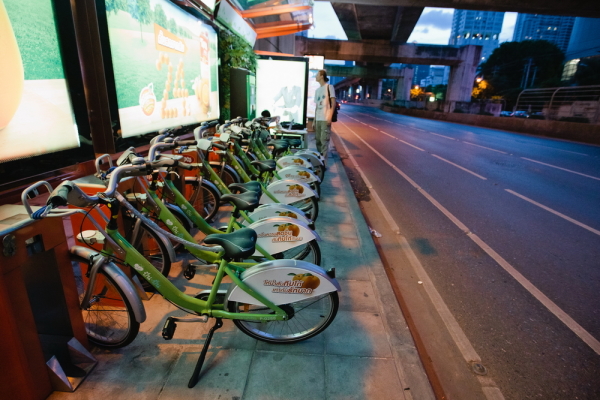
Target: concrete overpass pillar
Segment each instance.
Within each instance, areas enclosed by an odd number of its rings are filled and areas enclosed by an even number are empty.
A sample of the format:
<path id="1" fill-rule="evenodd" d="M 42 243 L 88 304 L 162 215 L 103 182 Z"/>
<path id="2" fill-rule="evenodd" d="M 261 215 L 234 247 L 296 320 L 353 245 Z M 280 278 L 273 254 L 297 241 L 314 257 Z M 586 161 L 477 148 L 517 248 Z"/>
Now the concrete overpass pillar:
<path id="1" fill-rule="evenodd" d="M 378 82 L 377 96 L 376 98 L 377 100 L 381 100 L 382 96 L 382 90 L 383 80 L 381 79 L 379 79 Z"/>
<path id="2" fill-rule="evenodd" d="M 462 61 L 457 66 L 451 66 L 447 92 L 446 101 L 453 101 L 470 102 L 474 82 L 476 75 L 476 69 L 481 56 L 481 46 L 470 45 L 459 48 L 459 57 Z"/>
<path id="3" fill-rule="evenodd" d="M 396 99 L 394 100 L 399 100 L 406 101 L 410 100 L 410 91 L 412 86 L 412 82 L 414 74 L 414 70 L 411 68 L 403 68 L 401 71 L 401 75 L 397 82 L 396 95 Z"/>

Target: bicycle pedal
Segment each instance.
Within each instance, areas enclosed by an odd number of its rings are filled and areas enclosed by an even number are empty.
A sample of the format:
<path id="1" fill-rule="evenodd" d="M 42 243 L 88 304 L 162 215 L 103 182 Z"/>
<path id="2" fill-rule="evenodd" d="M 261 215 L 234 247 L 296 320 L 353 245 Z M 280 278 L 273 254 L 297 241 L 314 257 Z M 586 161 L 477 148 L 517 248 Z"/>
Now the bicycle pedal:
<path id="1" fill-rule="evenodd" d="M 162 332 L 162 337 L 166 340 L 170 340 L 173 338 L 177 325 L 172 317 L 168 317 L 163 327 Z"/>
<path id="2" fill-rule="evenodd" d="M 189 266 L 184 270 L 183 275 L 185 279 L 189 280 L 193 279 L 196 273 L 196 271 L 195 266 L 191 265 L 187 265 Z"/>

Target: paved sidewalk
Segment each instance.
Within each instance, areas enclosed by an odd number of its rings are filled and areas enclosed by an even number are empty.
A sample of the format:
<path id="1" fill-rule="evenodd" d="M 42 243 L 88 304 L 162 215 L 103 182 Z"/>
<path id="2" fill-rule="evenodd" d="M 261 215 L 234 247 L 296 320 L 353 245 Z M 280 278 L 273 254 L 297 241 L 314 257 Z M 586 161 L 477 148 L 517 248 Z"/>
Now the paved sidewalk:
<path id="1" fill-rule="evenodd" d="M 323 183 L 317 230 L 323 239 L 320 243 L 324 269 L 335 267 L 342 290 L 340 294 L 340 309 L 334 322 L 320 335 L 300 343 L 287 345 L 272 345 L 252 339 L 238 330 L 231 321 L 224 320 L 224 327 L 216 331 L 197 386 L 190 390 L 187 386 L 207 333 L 213 323 L 179 324 L 173 340 L 165 342 L 160 333 L 166 316 L 185 314 L 157 295 L 145 303 L 148 317 L 142 325 L 138 336 L 131 345 L 116 351 L 93 350 L 99 364 L 74 393 L 55 392 L 48 398 L 53 400 L 98 399 L 249 399 L 297 400 L 304 399 L 411 399 L 426 400 L 434 397 L 406 324 L 397 303 L 368 229 L 338 155 L 334 149 Z M 210 287 L 215 270 L 198 271 L 192 282 L 181 277 L 182 260 L 173 266 L 170 277 L 176 285 L 187 293 L 194 294 Z"/>

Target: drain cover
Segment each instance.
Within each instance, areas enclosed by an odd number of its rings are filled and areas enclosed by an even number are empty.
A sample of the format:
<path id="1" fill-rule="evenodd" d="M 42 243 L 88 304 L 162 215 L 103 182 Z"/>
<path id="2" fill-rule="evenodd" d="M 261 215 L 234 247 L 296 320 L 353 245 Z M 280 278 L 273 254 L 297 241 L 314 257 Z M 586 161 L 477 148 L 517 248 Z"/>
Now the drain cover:
<path id="1" fill-rule="evenodd" d="M 486 375 L 487 373 L 487 369 L 480 363 L 472 363 L 471 365 L 474 372 L 479 375 Z"/>

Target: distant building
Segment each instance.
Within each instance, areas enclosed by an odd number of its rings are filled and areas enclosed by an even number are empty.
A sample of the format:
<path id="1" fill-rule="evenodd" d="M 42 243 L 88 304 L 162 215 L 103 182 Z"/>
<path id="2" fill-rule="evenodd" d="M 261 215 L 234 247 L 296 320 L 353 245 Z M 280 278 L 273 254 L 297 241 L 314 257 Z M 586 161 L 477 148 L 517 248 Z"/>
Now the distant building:
<path id="1" fill-rule="evenodd" d="M 553 16 L 534 14 L 523 14 L 519 13 L 517 18 L 513 36 L 513 41 L 519 42 L 529 40 L 546 40 L 555 44 L 565 53 L 568 47 L 573 27 L 575 21 L 575 17 L 563 16 Z"/>
<path id="2" fill-rule="evenodd" d="M 481 55 L 481 62 L 485 61 L 499 45 L 499 37 L 502 27 L 505 12 L 478 11 L 462 10 L 455 10 L 453 17 L 452 28 L 449 45 L 480 45 L 483 47 Z"/>
<path id="3" fill-rule="evenodd" d="M 563 71 L 562 80 L 567 82 L 571 81 L 581 64 L 585 67 L 587 60 L 596 60 L 600 58 L 600 19 L 596 18 L 584 18 L 578 17 L 575 20 L 566 54 L 566 61 Z"/>
<path id="4" fill-rule="evenodd" d="M 413 80 L 412 84 L 415 85 L 422 85 L 421 82 L 424 79 L 430 74 L 430 65 L 412 65 L 412 66 L 414 70 Z"/>

